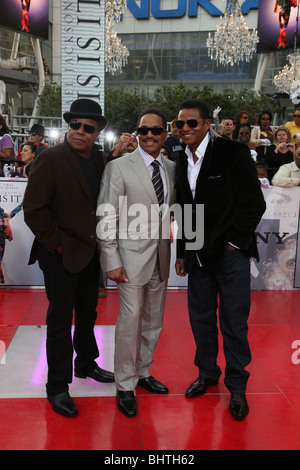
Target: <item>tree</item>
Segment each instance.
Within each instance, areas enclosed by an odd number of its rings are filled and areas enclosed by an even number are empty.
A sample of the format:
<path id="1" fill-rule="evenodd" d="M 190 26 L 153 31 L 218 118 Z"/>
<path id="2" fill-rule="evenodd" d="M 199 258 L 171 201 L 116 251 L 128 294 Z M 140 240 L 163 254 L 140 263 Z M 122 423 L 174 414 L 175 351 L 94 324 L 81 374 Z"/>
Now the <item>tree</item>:
<path id="1" fill-rule="evenodd" d="M 136 87 L 132 90 L 120 87 L 121 88 L 106 88 L 105 93 L 105 115 L 108 120 L 108 128 L 120 135 L 124 132 L 128 132 L 131 133 L 135 131 L 139 114 L 145 108 L 151 105 L 151 100 L 148 99 L 144 91 Z"/>
<path id="2" fill-rule="evenodd" d="M 258 95 L 254 90 L 244 89 L 237 91 L 229 88 L 217 93 L 210 85 L 199 85 L 189 86 L 180 81 L 175 85 L 162 85 L 154 90 L 153 98 L 149 98 L 141 87 L 131 89 L 124 87 L 106 87 L 105 94 L 105 115 L 108 121 L 108 129 L 119 135 L 123 132 L 135 132 L 139 112 L 148 107 L 157 107 L 164 113 L 169 122 L 177 117 L 179 104 L 183 101 L 190 98 L 198 98 L 206 102 L 212 115 L 213 110 L 217 107 L 222 107 L 219 118 L 231 116 L 234 120 L 238 111 L 245 109 L 249 116 L 249 123 L 253 125 L 257 124 L 258 115 L 262 111 L 267 110 L 271 111 L 273 115 L 281 111 L 279 100 L 267 95 Z M 44 116 L 61 117 L 61 84 L 47 81 L 43 93 L 39 96 L 40 114 Z"/>
<path id="3" fill-rule="evenodd" d="M 280 113 L 281 108 L 278 100 L 266 95 L 259 95 L 252 90 L 244 89 L 237 91 L 230 89 L 224 89 L 221 93 L 215 92 L 211 86 L 205 84 L 202 88 L 200 85 L 190 86 L 186 86 L 181 82 L 176 85 L 165 85 L 155 90 L 153 104 L 161 109 L 165 114 L 168 121 L 172 121 L 177 116 L 179 104 L 185 100 L 191 98 L 197 98 L 205 102 L 209 107 L 211 114 L 216 107 L 221 107 L 220 118 L 229 116 L 234 119 L 239 110 L 245 109 L 249 115 L 249 124 L 257 124 L 258 114 L 265 109 L 271 111 L 273 115 L 276 112 Z"/>
<path id="4" fill-rule="evenodd" d="M 44 88 L 42 93 L 38 98 L 39 114 L 42 116 L 60 117 L 62 112 L 61 109 L 61 84 L 47 80 Z"/>
<path id="5" fill-rule="evenodd" d="M 230 89 L 224 89 L 221 93 L 215 92 L 213 88 L 209 85 L 199 85 L 189 86 L 180 81 L 177 85 L 163 85 L 154 90 L 154 95 L 152 99 L 148 98 L 145 93 L 141 88 L 137 87 L 133 90 L 127 89 L 122 87 L 118 88 L 107 88 L 105 94 L 105 114 L 109 123 L 108 127 L 119 135 L 123 132 L 132 132 L 136 129 L 136 124 L 139 114 L 144 108 L 152 106 L 159 108 L 165 115 L 168 121 L 170 122 L 177 117 L 179 104 L 185 100 L 191 98 L 198 98 L 206 102 L 212 115 L 213 110 L 217 107 L 221 107 L 220 118 L 231 116 L 234 120 L 238 111 L 244 109 L 248 112 L 249 118 L 249 123 L 253 125 L 257 124 L 258 114 L 265 109 L 271 111 L 273 115 L 280 112 L 281 108 L 278 100 L 267 95 L 259 95 L 253 90 L 244 89 L 237 91 Z"/>

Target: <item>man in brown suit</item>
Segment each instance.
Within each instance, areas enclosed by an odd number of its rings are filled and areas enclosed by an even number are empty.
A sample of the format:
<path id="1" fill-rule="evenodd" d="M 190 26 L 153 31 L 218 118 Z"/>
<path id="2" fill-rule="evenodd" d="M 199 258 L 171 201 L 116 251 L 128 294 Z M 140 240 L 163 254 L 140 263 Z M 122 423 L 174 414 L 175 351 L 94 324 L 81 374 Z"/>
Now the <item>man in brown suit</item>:
<path id="1" fill-rule="evenodd" d="M 49 302 L 46 321 L 47 327 L 47 340 L 48 380 L 46 386 L 48 400 L 56 412 L 70 417 L 77 415 L 77 410 L 69 392 L 68 384 L 72 382 L 72 364 L 73 348 L 71 332 L 73 314 L 75 310 L 75 328 L 73 341 L 76 354 L 75 363 L 75 376 L 82 378 L 90 377 L 99 382 L 114 382 L 113 374 L 100 368 L 95 361 L 99 354 L 94 334 L 100 269 L 96 238 L 96 205 L 105 163 L 104 154 L 95 143 L 107 122 L 99 105 L 94 101 L 87 99 L 80 99 L 73 102 L 69 111 L 63 115 L 69 126 L 64 142 L 47 149 L 37 156 L 31 171 L 23 202 L 25 221 L 35 236 L 29 263 L 34 263 L 37 259 L 44 275 L 46 292 Z"/>

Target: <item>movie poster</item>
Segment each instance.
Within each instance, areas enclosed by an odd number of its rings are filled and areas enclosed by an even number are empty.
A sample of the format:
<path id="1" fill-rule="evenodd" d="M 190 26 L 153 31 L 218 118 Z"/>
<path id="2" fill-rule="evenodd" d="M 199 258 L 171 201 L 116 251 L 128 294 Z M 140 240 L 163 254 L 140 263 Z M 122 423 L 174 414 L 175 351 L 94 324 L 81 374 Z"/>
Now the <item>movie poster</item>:
<path id="1" fill-rule="evenodd" d="M 299 4 L 300 0 L 260 0 L 259 4 L 258 19 L 258 30 L 259 42 L 257 48 L 257 52 L 269 52 L 290 49 L 294 47 L 295 34 L 297 25 L 297 14 L 299 10 Z M 298 28 L 297 40 L 297 44 L 300 45 L 300 28 Z"/>
<path id="2" fill-rule="evenodd" d="M 44 284 L 42 272 L 39 268 L 38 263 L 29 266 L 28 263 L 31 247 L 34 239 L 33 234 L 25 223 L 22 204 L 23 198 L 27 183 L 27 180 L 21 180 L 4 178 L 0 178 L 0 287 L 15 286 L 43 286 Z"/>
<path id="3" fill-rule="evenodd" d="M 0 24 L 8 28 L 35 36 L 39 38 L 48 39 L 49 6 L 49 0 L 1 0 Z"/>
<path id="4" fill-rule="evenodd" d="M 295 282 L 295 268 L 297 264 L 297 250 L 300 194 L 299 188 L 282 188 L 273 186 L 267 189 L 263 188 L 263 192 L 267 206 L 266 210 L 256 230 L 256 237 L 260 259 L 258 263 L 253 258 L 251 261 L 251 288 L 254 290 L 292 290 L 300 285 Z"/>

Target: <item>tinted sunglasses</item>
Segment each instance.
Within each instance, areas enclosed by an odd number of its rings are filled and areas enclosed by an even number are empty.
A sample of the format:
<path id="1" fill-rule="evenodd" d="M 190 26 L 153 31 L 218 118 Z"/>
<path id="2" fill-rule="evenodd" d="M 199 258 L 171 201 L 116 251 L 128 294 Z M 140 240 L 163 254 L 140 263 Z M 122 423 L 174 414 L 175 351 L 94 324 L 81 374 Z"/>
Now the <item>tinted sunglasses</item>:
<path id="1" fill-rule="evenodd" d="M 161 135 L 164 131 L 164 129 L 160 127 L 151 127 L 151 128 L 144 126 L 138 128 L 138 134 L 146 136 L 150 130 L 152 134 L 156 136 Z"/>
<path id="2" fill-rule="evenodd" d="M 200 122 L 195 119 L 190 119 L 186 121 L 178 120 L 175 121 L 175 125 L 177 128 L 178 129 L 182 129 L 186 123 L 190 128 L 195 128 L 199 125 L 197 124 Z"/>
<path id="3" fill-rule="evenodd" d="M 79 121 L 75 120 L 71 120 L 69 123 L 69 126 L 74 130 L 78 130 L 83 126 L 84 131 L 88 134 L 92 134 L 98 130 L 93 126 L 88 124 L 84 124 Z"/>
<path id="4" fill-rule="evenodd" d="M 296 115 L 298 114 L 294 114 L 293 118 L 294 117 L 300 117 L 300 114 Z"/>

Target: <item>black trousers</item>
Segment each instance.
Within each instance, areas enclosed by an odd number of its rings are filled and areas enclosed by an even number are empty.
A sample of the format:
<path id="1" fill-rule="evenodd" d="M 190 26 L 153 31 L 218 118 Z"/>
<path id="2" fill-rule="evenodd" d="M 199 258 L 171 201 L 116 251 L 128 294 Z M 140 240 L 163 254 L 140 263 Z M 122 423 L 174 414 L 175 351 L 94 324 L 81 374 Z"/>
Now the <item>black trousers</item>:
<path id="1" fill-rule="evenodd" d="M 214 269 L 207 269 L 196 264 L 194 271 L 189 275 L 188 288 L 188 300 L 190 320 L 196 345 L 195 365 L 198 367 L 200 375 L 217 380 L 222 372 L 217 364 L 218 348 L 218 340 L 217 311 L 219 303 L 219 322 L 223 340 L 223 346 L 226 360 L 225 377 L 224 381 L 226 386 L 231 393 L 238 393 L 245 392 L 250 373 L 245 369 L 251 360 L 251 353 L 248 341 L 248 319 L 250 311 L 250 261 L 241 251 L 226 249 L 224 256 Z"/>
<path id="2" fill-rule="evenodd" d="M 64 268 L 60 254 L 49 252 L 43 245 L 39 245 L 38 252 L 39 265 L 43 272 L 46 292 L 49 303 L 46 320 L 47 330 L 46 348 L 48 367 L 48 380 L 46 386 L 47 393 L 51 395 L 68 391 L 68 384 L 72 382 L 73 364 L 73 345 L 76 353 L 75 364 L 75 371 L 79 373 L 84 374 L 96 366 L 95 359 L 100 356 L 94 334 L 94 327 L 97 315 L 98 292 L 100 267 L 97 249 L 89 264 L 79 273 L 71 273 Z M 72 333 L 73 311 L 75 315 L 75 325 L 73 337 Z"/>

